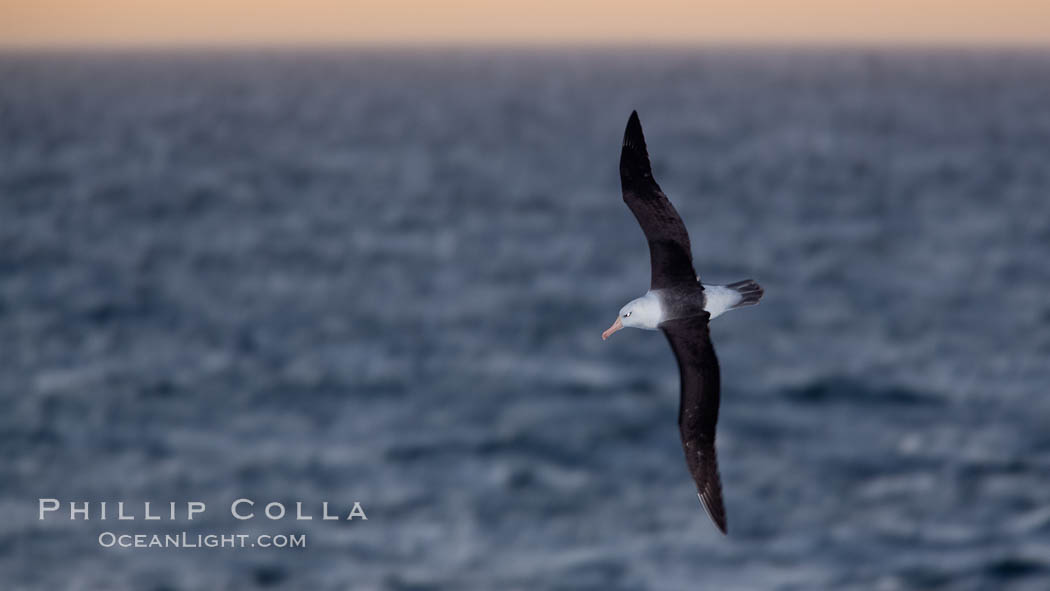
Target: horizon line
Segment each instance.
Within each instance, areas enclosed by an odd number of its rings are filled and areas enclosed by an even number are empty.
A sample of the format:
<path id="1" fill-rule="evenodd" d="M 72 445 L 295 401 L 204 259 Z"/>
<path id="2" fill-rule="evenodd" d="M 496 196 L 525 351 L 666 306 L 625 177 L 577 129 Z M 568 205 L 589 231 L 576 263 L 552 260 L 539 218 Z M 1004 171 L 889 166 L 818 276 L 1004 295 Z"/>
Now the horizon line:
<path id="1" fill-rule="evenodd" d="M 522 51 L 609 50 L 658 51 L 703 50 L 745 50 L 796 51 L 843 50 L 876 51 L 1050 51 L 1050 41 L 976 39 L 972 40 L 940 39 L 919 40 L 910 38 L 874 40 L 866 39 L 774 39 L 754 40 L 732 39 L 692 41 L 686 40 L 639 41 L 630 40 L 538 41 L 516 40 L 500 41 L 478 40 L 371 41 L 278 41 L 210 42 L 199 41 L 177 42 L 134 42 L 0 43 L 0 53 L 65 53 L 70 52 L 115 53 L 137 52 L 164 53 L 300 51 L 383 50 L 499 50 Z"/>

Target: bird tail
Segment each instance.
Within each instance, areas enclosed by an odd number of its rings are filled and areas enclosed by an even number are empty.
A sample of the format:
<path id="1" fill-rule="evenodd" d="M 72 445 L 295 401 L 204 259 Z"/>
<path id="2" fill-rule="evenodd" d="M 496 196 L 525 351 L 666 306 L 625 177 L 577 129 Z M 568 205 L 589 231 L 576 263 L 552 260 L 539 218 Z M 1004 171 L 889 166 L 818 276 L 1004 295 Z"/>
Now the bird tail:
<path id="1" fill-rule="evenodd" d="M 726 285 L 725 287 L 734 291 L 740 295 L 740 300 L 729 308 L 734 309 L 742 307 L 756 305 L 760 300 L 764 294 L 764 290 L 758 283 L 750 279 L 745 280 Z"/>

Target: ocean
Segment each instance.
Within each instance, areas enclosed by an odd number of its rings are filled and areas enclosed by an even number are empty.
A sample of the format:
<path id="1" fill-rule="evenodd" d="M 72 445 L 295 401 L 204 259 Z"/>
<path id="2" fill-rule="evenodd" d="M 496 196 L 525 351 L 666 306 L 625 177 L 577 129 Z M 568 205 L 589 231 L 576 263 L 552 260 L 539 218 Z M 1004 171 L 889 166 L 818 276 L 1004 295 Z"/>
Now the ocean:
<path id="1" fill-rule="evenodd" d="M 1050 582 L 1050 53 L 1036 50 L 701 49 L 395 50 L 10 53 L 0 55 L 0 577 L 5 589 L 151 591 L 243 589 L 524 590 L 1046 590 Z M 696 267 L 706 284 L 754 278 L 766 289 L 762 303 L 715 319 L 711 329 L 723 374 L 718 446 L 730 536 L 720 536 L 697 501 L 677 433 L 678 378 L 674 357 L 658 332 L 626 331 L 600 340 L 619 308 L 648 288 L 648 252 L 640 230 L 621 199 L 617 165 L 624 124 L 633 108 L 640 114 L 657 178 L 691 232 Z M 195 534 L 306 534 L 307 548 L 104 548 L 101 533 L 184 532 Z M 83 502 L 180 503 L 178 519 L 153 522 L 37 518 L 39 498 Z M 304 505 L 314 520 L 268 520 L 260 509 L 270 501 Z M 359 501 L 368 520 L 321 520 L 322 501 L 344 516 Z M 256 501 L 256 519 L 234 520 L 227 508 L 238 497 Z M 182 514 L 185 501 L 207 502 L 208 512 L 191 521 Z"/>

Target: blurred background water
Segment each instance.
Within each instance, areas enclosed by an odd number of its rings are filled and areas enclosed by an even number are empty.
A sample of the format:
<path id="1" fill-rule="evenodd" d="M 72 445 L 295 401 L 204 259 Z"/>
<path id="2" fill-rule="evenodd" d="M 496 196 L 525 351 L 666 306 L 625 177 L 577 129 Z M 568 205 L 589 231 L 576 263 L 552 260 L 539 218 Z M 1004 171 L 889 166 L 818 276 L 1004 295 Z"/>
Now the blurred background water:
<path id="1" fill-rule="evenodd" d="M 0 59 L 0 579 L 11 589 L 1048 589 L 1050 570 L 1050 53 L 983 51 L 393 51 L 7 55 Z M 645 127 L 656 175 L 691 230 L 697 268 L 709 284 L 754 277 L 767 289 L 762 305 L 717 318 L 712 329 L 724 376 L 719 446 L 731 536 L 720 537 L 697 502 L 678 441 L 676 364 L 661 334 L 626 330 L 604 344 L 599 336 L 621 305 L 648 288 L 648 253 L 640 231 L 620 198 L 617 166 L 623 123 L 636 107 Z M 206 500 L 210 514 L 200 522 L 108 524 L 35 519 L 38 496 L 71 500 Z M 99 531 L 307 532 L 306 551 L 100 549 Z M 259 501 L 364 503 L 368 522 L 236 522 L 225 512 L 231 500 L 245 495 Z"/>

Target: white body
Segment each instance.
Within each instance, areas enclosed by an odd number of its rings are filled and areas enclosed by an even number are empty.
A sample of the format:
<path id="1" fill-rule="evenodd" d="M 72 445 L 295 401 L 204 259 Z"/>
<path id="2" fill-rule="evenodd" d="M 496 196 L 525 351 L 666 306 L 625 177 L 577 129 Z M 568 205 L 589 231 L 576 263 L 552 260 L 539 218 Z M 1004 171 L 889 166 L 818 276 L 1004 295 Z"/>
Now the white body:
<path id="1" fill-rule="evenodd" d="M 650 290 L 645 295 L 630 302 L 621 309 L 619 315 L 619 320 L 624 327 L 631 327 L 649 330 L 657 330 L 664 317 L 659 297 Z M 740 293 L 725 286 L 717 285 L 703 285 L 705 297 L 705 309 L 710 315 L 710 320 L 718 317 L 740 302 L 742 298 Z"/>

